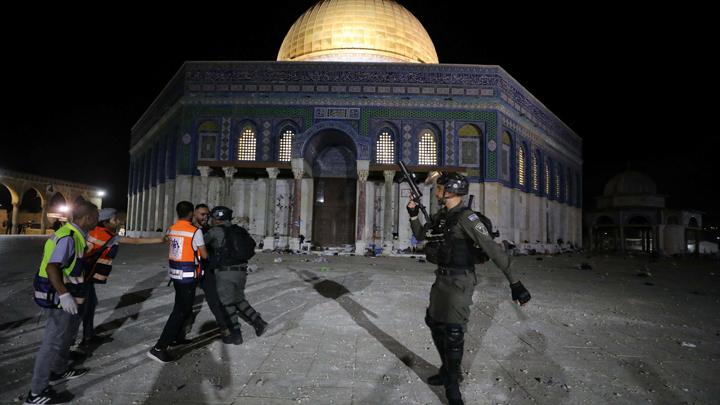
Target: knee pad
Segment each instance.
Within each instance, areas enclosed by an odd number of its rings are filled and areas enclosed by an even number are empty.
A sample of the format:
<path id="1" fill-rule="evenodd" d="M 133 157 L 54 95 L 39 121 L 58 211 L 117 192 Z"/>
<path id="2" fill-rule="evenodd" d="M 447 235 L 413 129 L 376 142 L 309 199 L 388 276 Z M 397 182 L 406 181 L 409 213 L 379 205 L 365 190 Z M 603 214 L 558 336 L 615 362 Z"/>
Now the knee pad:
<path id="1" fill-rule="evenodd" d="M 462 325 L 456 324 L 448 324 L 445 331 L 446 333 L 447 346 L 448 354 L 453 357 L 462 357 L 462 353 L 464 348 L 464 331 Z"/>

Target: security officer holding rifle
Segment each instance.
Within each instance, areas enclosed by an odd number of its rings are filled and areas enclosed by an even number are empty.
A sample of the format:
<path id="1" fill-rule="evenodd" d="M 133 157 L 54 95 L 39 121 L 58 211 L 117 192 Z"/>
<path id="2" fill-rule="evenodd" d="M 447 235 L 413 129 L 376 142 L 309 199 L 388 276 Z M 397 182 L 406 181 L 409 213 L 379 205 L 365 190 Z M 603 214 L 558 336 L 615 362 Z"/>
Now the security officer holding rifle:
<path id="1" fill-rule="evenodd" d="M 431 288 L 429 305 L 425 319 L 442 362 L 438 374 L 430 377 L 427 382 L 431 385 L 444 385 L 447 399 L 451 405 L 464 405 L 459 386 L 461 379 L 461 365 L 464 348 L 464 335 L 469 318 L 474 289 L 477 284 L 475 265 L 491 259 L 502 272 L 510 284 L 512 300 L 524 305 L 532 298 L 523 284 L 512 275 L 510 258 L 493 239 L 491 222 L 484 216 L 462 205 L 462 196 L 468 195 L 469 183 L 466 177 L 457 173 L 432 172 L 428 177 L 428 184 L 436 179 L 435 196 L 442 208 L 430 217 L 421 202 L 422 195 L 402 160 L 399 165 L 412 192 L 412 197 L 407 206 L 413 233 L 418 241 L 427 240 L 425 249 L 428 262 L 437 264 L 436 279 Z M 425 226 L 418 219 L 421 210 L 425 218 Z"/>

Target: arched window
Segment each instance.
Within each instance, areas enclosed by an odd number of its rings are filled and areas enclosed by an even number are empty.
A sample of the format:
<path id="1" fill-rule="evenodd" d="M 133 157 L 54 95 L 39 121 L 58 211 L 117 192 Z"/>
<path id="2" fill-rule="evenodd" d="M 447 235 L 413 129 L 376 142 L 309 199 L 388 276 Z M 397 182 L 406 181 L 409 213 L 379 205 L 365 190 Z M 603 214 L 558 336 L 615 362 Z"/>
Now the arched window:
<path id="1" fill-rule="evenodd" d="M 289 162 L 291 159 L 292 147 L 292 143 L 294 138 L 295 132 L 292 128 L 286 127 L 282 132 L 280 139 L 278 150 L 278 161 L 283 162 Z"/>
<path id="2" fill-rule="evenodd" d="M 376 144 L 376 163 L 381 164 L 395 164 L 395 146 L 392 134 L 389 129 L 382 129 L 377 139 Z"/>
<path id="3" fill-rule="evenodd" d="M 518 184 L 524 188 L 526 183 L 525 164 L 525 147 L 521 144 L 517 149 L 517 170 Z"/>
<path id="4" fill-rule="evenodd" d="M 242 130 L 237 144 L 238 160 L 243 161 L 256 161 L 256 135 L 254 127 L 250 125 L 246 125 Z"/>
<path id="5" fill-rule="evenodd" d="M 550 199 L 550 179 L 551 181 L 550 174 L 550 163 L 547 159 L 545 162 L 544 169 L 544 176 L 545 196 Z"/>
<path id="6" fill-rule="evenodd" d="M 539 160 L 537 152 L 532 153 L 531 164 L 532 187 L 532 190 L 536 192 L 539 191 L 539 169 L 538 164 L 539 164 L 538 160 Z"/>
<path id="7" fill-rule="evenodd" d="M 502 136 L 501 157 L 501 163 L 502 167 L 501 170 L 502 178 L 506 180 L 510 180 L 510 161 L 512 146 L 512 142 L 510 136 L 508 132 L 503 132 Z"/>
<path id="8" fill-rule="evenodd" d="M 457 133 L 459 137 L 460 147 L 460 166 L 470 167 L 478 169 L 482 166 L 482 161 L 483 155 L 481 150 L 482 140 L 482 133 L 477 126 L 470 124 L 466 124 L 459 129 Z"/>
<path id="9" fill-rule="evenodd" d="M 695 217 L 691 217 L 688 223 L 688 227 L 693 228 L 699 228 L 699 225 L 697 220 Z"/>
<path id="10" fill-rule="evenodd" d="M 569 204 L 571 203 L 570 198 L 571 194 L 570 190 L 572 182 L 571 173 L 570 169 L 568 167 L 566 171 L 566 176 L 564 186 L 564 198 L 565 202 Z"/>
<path id="11" fill-rule="evenodd" d="M 560 194 L 561 186 L 561 181 L 560 168 L 559 164 L 554 167 L 555 188 L 555 198 L 560 201 L 561 192 Z"/>
<path id="12" fill-rule="evenodd" d="M 218 141 L 219 127 L 217 123 L 213 121 L 207 121 L 198 126 L 198 132 L 200 144 L 199 157 L 200 160 L 212 160 L 217 159 L 217 153 L 216 155 Z"/>
<path id="13" fill-rule="evenodd" d="M 437 165 L 438 161 L 437 156 L 438 152 L 437 147 L 437 141 L 434 132 L 429 129 L 424 129 L 421 133 L 418 148 L 418 165 Z"/>

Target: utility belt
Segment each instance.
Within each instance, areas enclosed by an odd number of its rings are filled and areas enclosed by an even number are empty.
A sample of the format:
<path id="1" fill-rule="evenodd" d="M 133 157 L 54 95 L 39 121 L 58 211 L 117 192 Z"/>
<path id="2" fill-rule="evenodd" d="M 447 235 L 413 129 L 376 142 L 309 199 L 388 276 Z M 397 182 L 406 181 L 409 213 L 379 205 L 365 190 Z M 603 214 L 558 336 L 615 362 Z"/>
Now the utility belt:
<path id="1" fill-rule="evenodd" d="M 450 276 L 461 275 L 474 274 L 475 270 L 474 268 L 456 268 L 442 267 L 438 267 L 435 271 L 436 276 Z"/>
<path id="2" fill-rule="evenodd" d="M 215 271 L 219 272 L 226 271 L 246 271 L 247 269 L 247 264 L 239 264 L 241 265 L 222 266 L 218 267 Z"/>

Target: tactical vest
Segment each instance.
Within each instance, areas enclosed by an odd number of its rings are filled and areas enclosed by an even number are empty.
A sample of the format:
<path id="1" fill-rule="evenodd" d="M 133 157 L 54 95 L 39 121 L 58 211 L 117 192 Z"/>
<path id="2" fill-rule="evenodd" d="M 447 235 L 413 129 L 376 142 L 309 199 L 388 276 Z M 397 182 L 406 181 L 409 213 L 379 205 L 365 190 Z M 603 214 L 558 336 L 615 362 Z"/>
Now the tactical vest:
<path id="1" fill-rule="evenodd" d="M 168 236 L 170 240 L 169 253 L 169 263 L 168 274 L 170 278 L 184 284 L 189 284 L 198 281 L 202 275 L 201 261 L 197 250 L 193 248 L 192 243 L 193 238 L 196 232 L 202 232 L 187 220 L 180 220 L 171 226 L 168 232 Z"/>
<path id="2" fill-rule="evenodd" d="M 111 241 L 105 248 L 94 263 L 88 263 L 88 266 L 92 266 L 90 273 L 93 283 L 105 284 L 112 270 L 112 263 L 118 251 L 118 245 L 117 241 Z M 88 244 L 89 250 L 85 256 L 86 260 L 98 256 L 98 250 L 105 246 L 108 241 L 116 236 L 112 231 L 98 225 L 97 227 L 88 233 Z"/>
<path id="3" fill-rule="evenodd" d="M 66 237 L 72 238 L 74 245 L 74 255 L 71 262 L 67 266 L 60 269 L 63 276 L 63 281 L 67 290 L 72 294 L 77 304 L 82 304 L 85 299 L 83 295 L 83 286 L 84 280 L 83 273 L 84 261 L 83 257 L 86 249 L 86 242 L 82 232 L 69 223 L 68 223 L 58 229 L 51 238 L 47 240 L 44 246 L 44 252 L 42 261 L 37 274 L 35 275 L 33 283 L 35 301 L 39 306 L 47 308 L 60 308 L 59 296 L 49 280 L 47 272 L 47 267 L 59 240 Z"/>
<path id="4" fill-rule="evenodd" d="M 459 221 L 460 217 L 469 208 L 465 208 L 444 217 L 440 217 L 434 225 L 433 234 L 438 235 L 435 239 L 429 241 L 425 248 L 427 260 L 442 267 L 464 269 L 474 268 L 474 264 L 478 264 L 483 263 L 488 260 L 487 255 L 483 250 L 475 245 L 473 240 L 460 229 Z"/>

